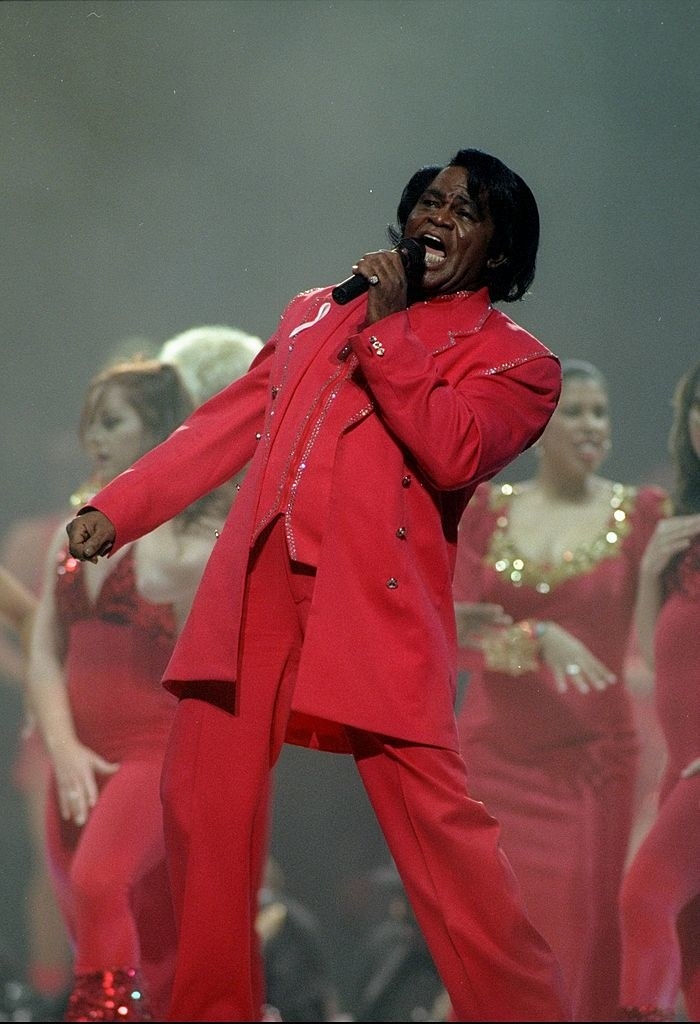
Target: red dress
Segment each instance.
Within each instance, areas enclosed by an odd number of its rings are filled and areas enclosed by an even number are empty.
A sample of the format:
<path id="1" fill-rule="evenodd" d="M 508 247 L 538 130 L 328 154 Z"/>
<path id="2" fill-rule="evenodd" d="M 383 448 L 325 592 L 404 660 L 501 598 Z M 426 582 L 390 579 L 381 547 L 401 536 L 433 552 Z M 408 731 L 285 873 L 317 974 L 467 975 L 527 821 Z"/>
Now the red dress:
<path id="1" fill-rule="evenodd" d="M 673 1010 L 682 991 L 688 1020 L 700 1021 L 700 772 L 683 779 L 679 772 L 700 754 L 700 536 L 683 556 L 659 612 L 655 627 L 654 648 L 656 709 L 667 747 L 667 759 L 661 785 L 657 816 L 628 868 L 621 894 L 623 953 L 621 1001 L 625 1006 L 650 1006 Z"/>
<path id="2" fill-rule="evenodd" d="M 64 645 L 62 655 L 74 724 L 79 741 L 121 767 L 113 776 L 98 776 L 101 795 L 82 828 L 61 818 L 54 785 L 50 786 L 47 810 L 47 849 L 57 897 L 74 945 L 74 974 L 79 975 L 114 969 L 142 969 L 155 1019 L 163 1019 L 168 1003 L 175 944 L 174 926 L 165 871 L 163 831 L 159 788 L 163 754 L 177 701 L 161 687 L 161 678 L 175 642 L 176 626 L 171 606 L 147 603 L 137 592 L 132 547 L 105 579 L 94 605 L 86 592 L 83 566 L 62 552 L 58 560 L 55 593 L 57 616 Z"/>
<path id="3" fill-rule="evenodd" d="M 455 600 L 497 602 L 516 622 L 525 619 L 554 621 L 581 640 L 619 678 L 617 684 L 584 695 L 571 686 L 564 695 L 557 692 L 550 670 L 540 663 L 535 670 L 515 677 L 473 665 L 458 725 L 473 797 L 480 798 L 502 826 L 502 845 L 521 884 L 532 922 L 548 941 L 562 967 L 574 1008 L 574 1020 L 613 1020 L 618 1003 L 619 949 L 617 899 L 634 813 L 639 748 L 630 696 L 622 682 L 641 554 L 661 513 L 665 495 L 659 488 L 613 486 L 609 526 L 587 550 L 579 549 L 560 565 L 544 566 L 518 556 L 506 531 L 513 487 L 485 484 L 479 488 L 461 521 L 454 589 Z"/>

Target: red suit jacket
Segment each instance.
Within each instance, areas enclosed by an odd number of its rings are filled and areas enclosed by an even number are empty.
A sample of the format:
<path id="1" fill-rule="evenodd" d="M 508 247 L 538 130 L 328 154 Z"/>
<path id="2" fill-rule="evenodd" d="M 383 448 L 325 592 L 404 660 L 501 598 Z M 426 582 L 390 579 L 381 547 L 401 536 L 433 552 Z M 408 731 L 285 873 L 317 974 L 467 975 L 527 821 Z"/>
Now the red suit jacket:
<path id="1" fill-rule="evenodd" d="M 319 549 L 314 594 L 295 688 L 292 723 L 312 723 L 307 732 L 289 729 L 289 741 L 346 751 L 341 723 L 418 743 L 458 749 L 455 720 L 456 648 L 452 587 L 459 519 L 477 483 L 496 474 L 540 435 L 558 401 L 561 379 L 559 362 L 550 350 L 489 303 L 486 289 L 419 302 L 364 329 L 365 295 L 342 307 L 331 302 L 329 287 L 297 294 L 283 313 L 277 329 L 244 376 L 205 403 L 165 441 L 104 488 L 90 503 L 107 515 L 117 530 L 114 550 L 148 532 L 250 464 L 239 493 L 207 565 L 190 614 L 163 679 L 174 694 L 200 694 L 233 708 L 242 601 L 251 545 L 265 509 L 258 508 L 265 465 L 294 444 L 307 409 L 294 406 L 295 395 L 320 346 L 330 345 L 328 360 L 315 360 L 329 377 L 340 370 L 348 379 L 338 394 L 343 416 L 334 408 L 335 436 L 319 436 L 316 443 L 332 447 L 328 515 Z M 314 732 L 313 721 L 324 720 L 327 727 Z"/>

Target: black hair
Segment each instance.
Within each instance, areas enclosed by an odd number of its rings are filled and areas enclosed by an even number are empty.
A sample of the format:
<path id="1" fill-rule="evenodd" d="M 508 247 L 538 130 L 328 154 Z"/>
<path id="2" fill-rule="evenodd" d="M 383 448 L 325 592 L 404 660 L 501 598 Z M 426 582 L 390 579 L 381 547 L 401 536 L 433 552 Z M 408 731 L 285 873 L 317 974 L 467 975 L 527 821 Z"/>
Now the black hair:
<path id="1" fill-rule="evenodd" d="M 688 419 L 691 407 L 696 399 L 700 377 L 700 362 L 698 362 L 681 377 L 676 386 L 673 397 L 673 406 L 674 414 L 668 442 L 668 450 L 672 460 L 674 469 L 674 483 L 671 495 L 674 514 L 686 515 L 700 512 L 700 460 L 691 442 L 688 424 Z"/>
<path id="2" fill-rule="evenodd" d="M 415 172 L 404 188 L 397 209 L 396 219 L 398 227 L 389 225 L 388 232 L 391 240 L 395 245 L 403 235 L 407 220 L 416 203 L 425 190 L 445 166 L 463 167 L 468 173 L 467 189 L 471 197 L 481 205 L 485 204 L 494 224 L 494 232 L 488 254 L 491 258 L 504 257 L 496 266 L 486 268 L 488 292 L 492 302 L 501 301 L 509 302 L 521 299 L 534 279 L 540 232 L 539 212 L 533 193 L 523 179 L 496 157 L 476 149 L 460 149 L 447 165 L 425 165 Z"/>

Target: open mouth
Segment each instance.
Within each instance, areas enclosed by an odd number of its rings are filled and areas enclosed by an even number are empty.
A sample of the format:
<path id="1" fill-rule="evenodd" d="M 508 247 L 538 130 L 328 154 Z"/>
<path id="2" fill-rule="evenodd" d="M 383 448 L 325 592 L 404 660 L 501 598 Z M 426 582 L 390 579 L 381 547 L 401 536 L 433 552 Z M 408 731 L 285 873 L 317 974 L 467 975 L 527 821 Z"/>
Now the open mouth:
<path id="1" fill-rule="evenodd" d="M 426 253 L 425 258 L 425 263 L 427 267 L 439 265 L 444 261 L 446 255 L 444 243 L 436 236 L 425 234 L 421 239 L 425 246 Z"/>
<path id="2" fill-rule="evenodd" d="M 603 447 L 602 443 L 596 441 L 588 440 L 579 443 L 575 446 L 578 453 L 585 458 L 597 458 L 603 451 Z"/>

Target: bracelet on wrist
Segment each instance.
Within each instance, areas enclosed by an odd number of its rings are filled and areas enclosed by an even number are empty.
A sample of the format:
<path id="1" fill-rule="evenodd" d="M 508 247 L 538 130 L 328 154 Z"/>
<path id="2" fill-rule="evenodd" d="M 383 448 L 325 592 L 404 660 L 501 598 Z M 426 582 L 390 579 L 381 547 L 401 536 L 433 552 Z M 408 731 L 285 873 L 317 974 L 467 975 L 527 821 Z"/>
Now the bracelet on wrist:
<path id="1" fill-rule="evenodd" d="M 504 629 L 492 633 L 485 637 L 482 646 L 486 667 L 491 670 L 514 676 L 521 675 L 535 670 L 539 663 L 541 640 L 547 628 L 547 622 L 526 619 Z"/>
<path id="2" fill-rule="evenodd" d="M 546 632 L 548 625 L 547 621 L 540 620 L 524 619 L 519 622 L 518 626 L 535 640 L 540 641 Z"/>

